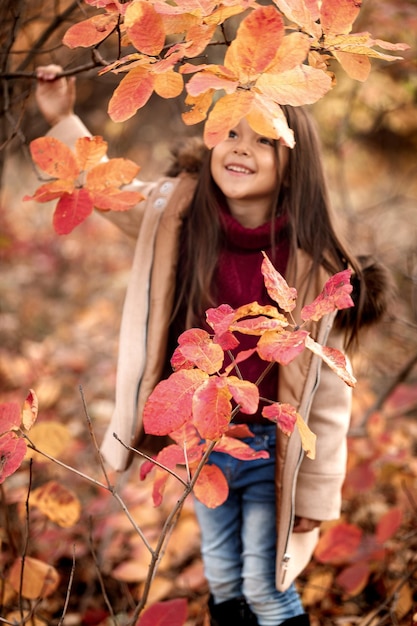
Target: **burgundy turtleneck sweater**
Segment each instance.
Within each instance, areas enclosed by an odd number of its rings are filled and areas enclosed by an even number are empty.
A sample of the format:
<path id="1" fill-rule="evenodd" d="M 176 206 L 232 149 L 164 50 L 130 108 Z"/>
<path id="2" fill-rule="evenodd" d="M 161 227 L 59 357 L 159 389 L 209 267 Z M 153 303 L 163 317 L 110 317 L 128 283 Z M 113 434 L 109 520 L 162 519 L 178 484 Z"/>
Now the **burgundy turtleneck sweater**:
<path id="1" fill-rule="evenodd" d="M 225 242 L 220 254 L 216 272 L 214 278 L 214 291 L 217 305 L 228 304 L 235 309 L 243 305 L 256 301 L 262 305 L 271 304 L 276 306 L 275 302 L 269 297 L 264 284 L 261 266 L 263 260 L 262 251 L 266 253 L 275 267 L 281 274 L 285 275 L 289 252 L 289 241 L 286 225 L 287 221 L 285 216 L 277 217 L 275 223 L 275 254 L 272 254 L 271 239 L 271 223 L 268 222 L 254 229 L 244 227 L 233 217 L 227 209 L 221 209 L 221 215 L 225 236 Z M 238 365 L 244 379 L 255 383 L 268 364 L 255 354 Z M 276 401 L 278 372 L 276 363 L 259 385 L 260 397 Z M 254 347 L 259 338 L 238 333 L 234 333 L 240 343 L 234 353 Z M 271 423 L 260 415 L 265 403 L 261 402 L 258 411 L 255 415 L 247 415 L 240 413 L 235 417 L 234 422 L 260 422 Z"/>

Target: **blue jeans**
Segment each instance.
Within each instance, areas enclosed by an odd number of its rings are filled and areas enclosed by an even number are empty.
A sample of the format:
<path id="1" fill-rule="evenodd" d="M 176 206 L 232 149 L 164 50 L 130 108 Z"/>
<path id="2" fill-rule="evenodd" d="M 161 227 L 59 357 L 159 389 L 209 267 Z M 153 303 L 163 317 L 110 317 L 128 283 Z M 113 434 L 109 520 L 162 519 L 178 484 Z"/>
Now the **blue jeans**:
<path id="1" fill-rule="evenodd" d="M 241 461 L 226 454 L 213 451 L 208 462 L 218 466 L 225 474 L 229 487 L 229 496 L 224 504 L 211 510 L 195 499 L 195 508 L 202 535 L 202 553 L 206 576 L 215 604 L 244 595 L 249 605 L 258 618 L 259 626 L 276 626 L 287 619 L 303 613 L 301 601 L 293 584 L 286 592 L 279 592 L 275 587 L 276 555 L 275 462 L 276 425 L 250 425 L 255 437 L 243 440 L 255 450 L 266 450 L 271 454 L 269 459 Z"/>

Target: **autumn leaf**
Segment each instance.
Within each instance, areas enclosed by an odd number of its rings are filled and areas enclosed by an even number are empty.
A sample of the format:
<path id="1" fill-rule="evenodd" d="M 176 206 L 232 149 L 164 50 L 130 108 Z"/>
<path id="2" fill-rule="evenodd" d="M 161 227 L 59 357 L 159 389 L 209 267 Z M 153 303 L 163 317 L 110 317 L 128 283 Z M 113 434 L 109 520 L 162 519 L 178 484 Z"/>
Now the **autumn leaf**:
<path id="1" fill-rule="evenodd" d="M 0 404 L 0 433 L 6 433 L 13 429 L 18 429 L 20 425 L 21 421 L 21 414 L 19 404 L 15 402 L 8 402 Z"/>
<path id="2" fill-rule="evenodd" d="M 358 526 L 344 522 L 340 522 L 326 530 L 321 536 L 314 553 L 315 558 L 321 563 L 338 564 L 349 563 L 358 549 L 362 539 L 363 532 Z"/>
<path id="3" fill-rule="evenodd" d="M 310 34 L 317 39 L 319 39 L 321 35 L 321 30 L 320 25 L 316 23 L 320 16 L 318 9 L 313 13 L 313 9 L 319 4 L 312 1 L 308 3 L 303 0 L 274 0 L 274 2 L 283 14 L 292 22 L 297 24 L 306 32 Z"/>
<path id="4" fill-rule="evenodd" d="M 222 471 L 215 465 L 206 464 L 202 468 L 194 486 L 193 492 L 196 498 L 208 508 L 216 508 L 225 502 L 228 496 L 229 490 L 227 481 Z"/>
<path id="5" fill-rule="evenodd" d="M 360 11 L 362 0 L 322 0 L 320 11 L 320 22 L 324 33 L 330 33 L 341 34 L 348 33 L 351 31 L 353 23 L 356 19 Z"/>
<path id="6" fill-rule="evenodd" d="M 60 580 L 59 574 L 53 566 L 41 560 L 32 557 L 26 556 L 23 561 L 23 568 L 22 565 L 22 558 L 16 559 L 11 568 L 7 576 L 7 580 L 16 592 L 20 594 L 24 598 L 36 600 L 50 596 L 58 587 Z"/>
<path id="7" fill-rule="evenodd" d="M 279 306 L 283 311 L 290 312 L 295 308 L 297 296 L 297 292 L 295 288 L 290 287 L 282 276 L 274 267 L 265 253 L 263 252 L 264 259 L 261 266 L 261 270 L 264 278 L 265 285 L 269 295 Z"/>
<path id="8" fill-rule="evenodd" d="M 231 417 L 232 408 L 231 401 L 232 395 L 228 387 L 226 379 L 222 377 L 211 377 L 200 385 L 194 394 L 192 402 L 192 409 L 193 423 L 203 439 L 216 440 L 227 430 Z"/>
<path id="9" fill-rule="evenodd" d="M 264 450 L 255 451 L 246 443 L 230 436 L 230 428 L 223 437 L 222 436 L 216 444 L 215 451 L 225 453 L 240 460 L 249 461 L 259 459 L 265 459 L 269 458 L 269 453 Z"/>
<path id="10" fill-rule="evenodd" d="M 345 593 L 346 593 L 350 596 L 355 596 L 362 592 L 367 584 L 371 573 L 370 563 L 365 561 L 360 561 L 345 568 L 339 573 L 335 579 L 336 583 L 341 586 Z"/>
<path id="11" fill-rule="evenodd" d="M 402 509 L 398 507 L 392 508 L 383 515 L 378 522 L 376 530 L 376 535 L 377 541 L 381 544 L 383 544 L 393 536 L 401 526 L 403 518 L 403 513 Z"/>
<path id="12" fill-rule="evenodd" d="M 62 527 L 70 527 L 77 523 L 80 517 L 81 511 L 81 503 L 75 494 L 64 486 L 55 481 L 50 481 L 45 484 L 32 491 L 30 495 L 30 505 L 35 506 L 47 517 L 53 522 Z"/>
<path id="13" fill-rule="evenodd" d="M 208 375 L 200 370 L 195 369 L 193 370 L 182 370 L 175 372 L 167 379 L 160 382 L 155 388 L 149 397 L 144 407 L 143 418 L 144 429 L 148 434 L 165 435 L 179 428 L 187 420 L 191 418 L 192 412 L 192 401 L 194 393 L 199 386 L 208 379 Z M 157 414 L 158 420 L 154 419 Z"/>
<path id="14" fill-rule="evenodd" d="M 300 414 L 296 413 L 296 423 L 299 433 L 301 439 L 301 443 L 302 447 L 305 452 L 307 457 L 314 460 L 316 455 L 316 443 L 317 437 L 311 430 Z"/>
<path id="15" fill-rule="evenodd" d="M 185 598 L 181 598 L 160 602 L 159 602 L 145 609 L 136 625 L 137 626 L 182 626 L 185 624 L 187 617 L 187 602 Z"/>
<path id="16" fill-rule="evenodd" d="M 182 333 L 178 339 L 178 346 L 174 352 L 171 360 L 171 364 L 174 370 L 184 367 L 189 367 L 194 366 L 210 375 L 220 370 L 222 366 L 224 358 L 224 353 L 222 348 L 219 344 L 215 343 L 207 332 L 201 329 L 193 328 Z"/>
<path id="17" fill-rule="evenodd" d="M 223 304 L 216 308 L 211 308 L 206 311 L 206 321 L 213 329 L 215 334 L 214 339 L 221 347 L 224 350 L 231 350 L 235 348 L 239 345 L 239 342 L 230 330 L 230 326 L 235 318 L 235 312 L 233 308 L 226 304 Z"/>
<path id="18" fill-rule="evenodd" d="M 37 418 L 38 414 L 38 400 L 36 394 L 33 390 L 30 390 L 24 402 L 22 410 L 22 424 L 25 430 L 29 431 L 35 422 Z"/>
<path id="19" fill-rule="evenodd" d="M 324 286 L 322 291 L 312 303 L 303 307 L 301 314 L 302 320 L 311 320 L 316 321 L 320 320 L 323 316 L 336 310 L 340 310 L 354 306 L 354 303 L 350 295 L 353 289 L 350 280 L 352 272 L 349 268 L 336 274 L 329 278 Z"/>
<path id="20" fill-rule="evenodd" d="M 36 423 L 32 428 L 30 432 L 30 440 L 36 448 L 52 457 L 59 458 L 71 442 L 73 438 L 67 426 L 57 421 L 47 421 L 49 422 Z M 28 447 L 26 458 L 35 458 L 37 462 L 42 463 L 50 462 L 41 453 L 36 452 Z"/>
<path id="21" fill-rule="evenodd" d="M 243 380 L 235 376 L 229 376 L 224 378 L 235 402 L 239 407 L 240 411 L 246 414 L 252 414 L 256 412 L 259 404 L 259 391 L 257 386 L 253 383 L 249 381 Z"/>
<path id="22" fill-rule="evenodd" d="M 273 403 L 273 404 L 265 406 L 262 411 L 262 415 L 277 424 L 281 431 L 288 436 L 292 434 L 297 420 L 296 409 L 291 405 L 283 403 Z"/>
<path id="23" fill-rule="evenodd" d="M 348 386 L 353 387 L 355 386 L 357 381 L 347 367 L 346 357 L 338 350 L 327 346 L 323 346 L 315 341 L 308 335 L 305 339 L 305 347 L 321 358 L 326 363 Z"/>
<path id="24" fill-rule="evenodd" d="M 127 190 L 120 190 L 119 187 L 128 183 L 138 174 L 139 167 L 128 159 L 113 159 L 103 162 L 107 149 L 107 143 L 100 137 L 80 137 L 75 143 L 75 154 L 63 143 L 52 137 L 42 137 L 31 142 L 30 147 L 33 160 L 39 168 L 57 179 L 41 185 L 32 196 L 25 196 L 25 200 L 35 200 L 39 202 L 46 202 L 58 198 L 53 218 L 53 225 L 56 232 L 61 235 L 69 233 L 92 213 L 92 209 L 126 211 L 144 198 L 140 193 Z"/>
<path id="25" fill-rule="evenodd" d="M 261 337 L 257 345 L 257 351 L 260 357 L 265 360 L 271 362 L 275 361 L 283 365 L 287 365 L 292 361 L 304 350 L 308 336 L 308 332 L 304 330 L 300 329 L 294 331 L 281 329 L 280 331 L 266 331 Z"/>
<path id="26" fill-rule="evenodd" d="M 83 47 L 89 47 L 94 46 L 101 42 L 116 28 L 118 21 L 118 15 L 109 13 L 104 13 L 87 19 L 71 26 L 66 32 L 62 40 L 64 44 L 70 48 Z"/>
<path id="27" fill-rule="evenodd" d="M 145 54 L 152 56 L 157 56 L 161 51 L 165 42 L 165 31 L 163 22 L 161 17 L 150 3 L 139 0 L 129 4 L 126 10 L 124 21 L 126 32 L 131 42 L 136 49 Z"/>
<path id="28" fill-rule="evenodd" d="M 27 447 L 25 441 L 15 433 L 11 431 L 0 434 L 0 457 L 1 461 L 0 466 L 0 484 L 4 482 L 5 479 L 16 471 L 20 466 L 26 454 Z M 20 411 L 19 413 L 19 424 L 20 422 Z"/>

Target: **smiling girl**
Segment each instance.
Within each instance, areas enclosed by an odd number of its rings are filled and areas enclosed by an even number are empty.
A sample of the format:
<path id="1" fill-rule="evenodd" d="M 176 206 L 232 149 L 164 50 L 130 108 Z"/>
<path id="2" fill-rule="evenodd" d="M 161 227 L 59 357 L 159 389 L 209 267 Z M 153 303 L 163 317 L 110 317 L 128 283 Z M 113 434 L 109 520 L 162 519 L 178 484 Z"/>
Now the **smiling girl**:
<path id="1" fill-rule="evenodd" d="M 297 289 L 299 306 L 293 313 L 298 322 L 301 305 L 316 298 L 329 276 L 350 266 L 355 271 L 354 292 L 355 308 L 311 324 L 308 330 L 317 341 L 341 350 L 356 346 L 360 327 L 373 323 L 383 314 L 385 274 L 373 263 L 364 270 L 344 245 L 332 226 L 317 134 L 309 114 L 301 107 L 283 107 L 296 142 L 293 150 L 255 132 L 244 118 L 211 152 L 199 144 L 196 154 L 178 153 L 169 175 L 153 183 L 135 182 L 134 187 L 146 198 L 130 211 L 106 215 L 137 241 L 121 326 L 115 411 L 101 448 L 106 460 L 120 472 L 126 468 L 130 460 L 127 450 L 113 436 L 113 432 L 129 446 L 144 447 L 141 413 L 149 394 L 166 373 L 178 335 L 187 328 L 204 325 L 206 308 L 226 303 L 235 308 L 253 301 L 274 305 L 267 294 L 260 269 L 264 250 L 278 271 Z M 196 501 L 195 508 L 201 529 L 203 562 L 210 590 L 209 609 L 212 626 L 309 624 L 293 581 L 310 560 L 317 539 L 320 521 L 339 518 L 346 461 L 346 436 L 350 420 L 351 390 L 319 360 L 305 351 L 288 366 L 272 368 L 260 384 L 260 397 L 289 403 L 296 407 L 317 437 L 316 460 L 307 459 L 295 434 L 289 439 L 261 415 L 261 407 L 255 415 L 237 414 L 234 423 L 247 423 L 254 436 L 244 440 L 255 450 L 269 451 L 269 459 L 245 461 L 214 451 L 208 462 L 219 465 L 229 481 L 229 497 L 223 505 L 213 510 Z M 37 100 L 40 109 L 52 127 L 50 134 L 72 146 L 78 137 L 90 134 L 73 111 L 75 82 L 57 77 L 59 66 L 38 68 Z M 255 383 L 266 366 L 256 354 L 241 364 L 242 377 Z M 239 348 L 244 350 L 249 340 L 243 336 Z"/>

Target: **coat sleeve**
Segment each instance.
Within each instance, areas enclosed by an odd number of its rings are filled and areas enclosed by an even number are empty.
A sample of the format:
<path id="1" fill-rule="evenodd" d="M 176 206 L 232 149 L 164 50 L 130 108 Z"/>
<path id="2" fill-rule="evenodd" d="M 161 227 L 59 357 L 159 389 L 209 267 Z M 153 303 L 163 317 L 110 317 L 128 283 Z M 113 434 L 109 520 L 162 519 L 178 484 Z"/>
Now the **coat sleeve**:
<path id="1" fill-rule="evenodd" d="M 341 504 L 341 493 L 346 471 L 347 451 L 347 434 L 350 422 L 352 398 L 352 389 L 333 372 L 324 362 L 320 369 L 316 391 L 311 406 L 308 422 L 310 428 L 317 436 L 315 460 L 304 457 L 299 471 L 295 496 L 295 514 L 299 516 L 317 520 L 326 520 L 335 519 L 340 516 Z M 330 335 L 327 345 L 342 350 L 342 338 L 340 334 L 333 331 Z"/>
<path id="2" fill-rule="evenodd" d="M 141 226 L 147 198 L 155 188 L 157 182 L 146 183 L 136 178 L 131 184 L 124 186 L 125 189 L 139 192 L 144 196 L 144 200 L 140 202 L 134 207 L 126 211 L 100 211 L 99 213 L 118 227 L 126 234 L 136 240 Z M 92 137 L 90 132 L 80 119 L 79 117 L 73 114 L 66 117 L 50 129 L 46 136 L 55 137 L 73 149 L 78 138 L 87 136 Z"/>

